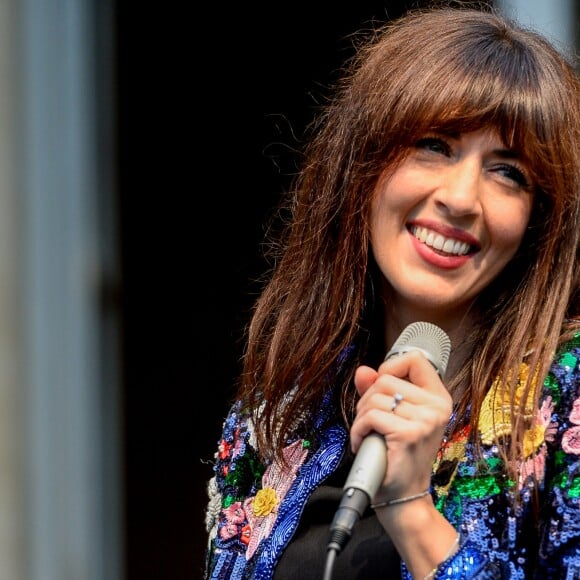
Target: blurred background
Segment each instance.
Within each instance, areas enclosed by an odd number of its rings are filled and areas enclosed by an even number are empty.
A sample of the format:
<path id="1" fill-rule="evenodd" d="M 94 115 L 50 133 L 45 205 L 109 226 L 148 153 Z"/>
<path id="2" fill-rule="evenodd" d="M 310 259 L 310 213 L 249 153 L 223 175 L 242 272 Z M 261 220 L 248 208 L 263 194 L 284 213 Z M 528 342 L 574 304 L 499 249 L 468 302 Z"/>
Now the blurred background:
<path id="1" fill-rule="evenodd" d="M 255 280 L 265 268 L 260 247 L 266 221 L 291 179 L 302 134 L 342 64 L 352 53 L 352 33 L 429 2 L 384 0 L 374 2 L 249 5 L 132 3 L 125 0 L 3 0 L 0 11 L 0 580 L 201 580 L 205 544 L 204 511 L 212 458 L 239 367 L 242 332 L 258 287 Z M 576 0 L 495 0 L 496 7 L 541 30 L 568 51 L 578 47 L 578 8 Z"/>

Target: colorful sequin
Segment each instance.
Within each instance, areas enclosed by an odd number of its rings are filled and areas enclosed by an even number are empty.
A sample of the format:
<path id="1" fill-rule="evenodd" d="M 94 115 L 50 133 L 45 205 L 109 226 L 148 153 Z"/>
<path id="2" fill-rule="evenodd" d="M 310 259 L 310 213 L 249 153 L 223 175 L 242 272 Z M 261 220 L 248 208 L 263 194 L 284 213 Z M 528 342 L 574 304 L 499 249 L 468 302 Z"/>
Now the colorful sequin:
<path id="1" fill-rule="evenodd" d="M 511 406 L 504 396 L 501 381 L 495 381 L 485 399 L 479 423 L 482 457 L 476 459 L 468 428 L 458 431 L 452 439 L 445 441 L 433 467 L 432 492 L 436 506 L 462 535 L 458 553 L 439 566 L 434 579 L 493 578 L 580 578 L 580 338 L 579 334 L 556 359 L 544 383 L 539 407 L 534 409 L 530 395 L 524 407 L 524 418 L 528 423 L 524 441 L 525 454 L 519 466 L 517 482 L 508 479 L 498 446 L 501 437 L 509 437 Z M 301 512 L 311 493 L 338 465 L 348 443 L 348 433 L 342 425 L 318 426 L 317 443 L 299 438 L 290 442 L 286 452 L 290 469 L 286 471 L 275 465 L 263 465 L 258 461 L 251 419 L 236 404 L 227 417 L 215 457 L 214 476 L 208 485 L 209 499 L 206 521 L 209 537 L 205 578 L 214 580 L 271 579 L 276 563 L 297 527 Z M 524 388 L 530 379 L 529 369 L 523 364 L 518 381 L 518 397 L 524 397 Z M 533 498 L 538 492 L 540 528 L 536 527 Z M 327 417 L 330 412 L 327 400 L 321 414 Z M 402 563 L 402 578 L 412 578 Z M 514 505 L 513 495 L 517 493 L 522 500 Z"/>

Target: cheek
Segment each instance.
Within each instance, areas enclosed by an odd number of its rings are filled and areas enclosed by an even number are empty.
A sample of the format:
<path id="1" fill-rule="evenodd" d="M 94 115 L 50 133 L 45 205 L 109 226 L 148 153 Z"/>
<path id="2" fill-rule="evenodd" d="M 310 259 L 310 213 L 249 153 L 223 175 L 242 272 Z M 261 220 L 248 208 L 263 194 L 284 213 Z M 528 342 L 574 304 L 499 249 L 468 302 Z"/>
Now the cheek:
<path id="1" fill-rule="evenodd" d="M 390 214 L 390 207 L 388 201 L 385 197 L 384 193 L 384 189 L 378 188 L 373 193 L 373 198 L 371 206 L 370 221 L 370 234 L 373 246 L 384 236 L 385 222 L 388 218 Z"/>
<path id="2" fill-rule="evenodd" d="M 380 194 L 375 196 L 372 205 L 370 219 L 370 236 L 372 245 L 375 251 L 384 252 L 385 248 L 392 247 L 395 237 L 400 233 L 401 227 L 401 216 L 403 212 L 399 211 L 390 201 L 386 196 Z"/>
<path id="3" fill-rule="evenodd" d="M 517 203 L 505 204 L 499 205 L 491 215 L 488 214 L 489 231 L 490 231 L 493 246 L 500 252 L 506 254 L 506 261 L 508 261 L 515 253 L 519 247 L 526 231 L 529 221 L 531 213 L 531 202 L 527 197 Z"/>
<path id="4" fill-rule="evenodd" d="M 373 210 L 378 211 L 397 211 L 412 203 L 419 189 L 420 176 L 411 170 L 405 162 L 400 167 L 391 173 L 383 172 L 379 177 L 375 185 L 373 192 Z"/>
<path id="5" fill-rule="evenodd" d="M 388 178 L 384 176 L 380 178 L 373 192 L 373 199 L 371 207 L 371 223 L 372 231 L 378 233 L 386 228 L 388 223 L 390 227 L 403 221 L 413 206 L 418 203 L 416 189 L 410 184 L 406 174 L 400 170 Z"/>

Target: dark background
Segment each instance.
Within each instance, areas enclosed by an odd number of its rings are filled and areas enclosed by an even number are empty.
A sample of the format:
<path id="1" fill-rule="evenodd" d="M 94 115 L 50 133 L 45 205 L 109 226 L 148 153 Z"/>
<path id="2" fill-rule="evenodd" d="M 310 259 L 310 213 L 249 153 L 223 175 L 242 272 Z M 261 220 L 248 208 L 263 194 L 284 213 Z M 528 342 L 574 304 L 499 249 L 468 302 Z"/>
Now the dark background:
<path id="1" fill-rule="evenodd" d="M 292 152 L 340 65 L 352 54 L 351 34 L 375 21 L 395 17 L 415 3 L 399 1 L 336 3 L 268 3 L 259 8 L 251 3 L 237 3 L 233 6 L 184 3 L 132 5 L 119 0 L 116 7 L 118 188 L 121 242 L 123 334 L 124 499 L 126 580 L 201 580 L 205 544 L 204 513 L 207 481 L 212 475 L 210 464 L 229 403 L 241 353 L 241 332 L 258 286 L 253 281 L 265 268 L 260 249 L 264 223 L 288 184 L 295 157 Z"/>

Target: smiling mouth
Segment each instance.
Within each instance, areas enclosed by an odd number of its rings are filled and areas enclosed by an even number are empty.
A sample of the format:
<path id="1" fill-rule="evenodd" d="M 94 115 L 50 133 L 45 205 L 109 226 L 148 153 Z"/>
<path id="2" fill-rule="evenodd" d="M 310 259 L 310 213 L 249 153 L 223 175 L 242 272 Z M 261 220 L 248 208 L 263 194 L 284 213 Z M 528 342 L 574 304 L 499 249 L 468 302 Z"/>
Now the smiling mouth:
<path id="1" fill-rule="evenodd" d="M 421 242 L 440 253 L 445 255 L 462 256 L 468 254 L 472 248 L 471 244 L 455 239 L 446 237 L 424 227 L 413 225 L 408 229 L 414 237 Z"/>

